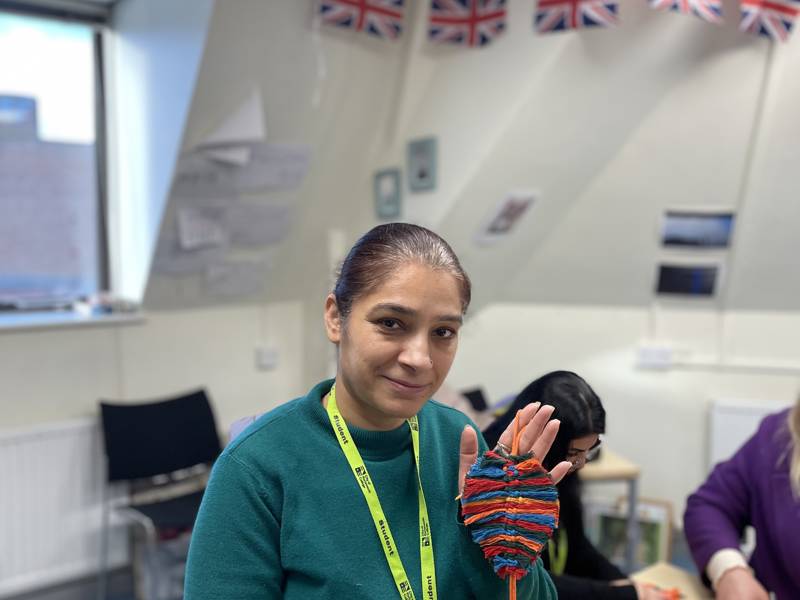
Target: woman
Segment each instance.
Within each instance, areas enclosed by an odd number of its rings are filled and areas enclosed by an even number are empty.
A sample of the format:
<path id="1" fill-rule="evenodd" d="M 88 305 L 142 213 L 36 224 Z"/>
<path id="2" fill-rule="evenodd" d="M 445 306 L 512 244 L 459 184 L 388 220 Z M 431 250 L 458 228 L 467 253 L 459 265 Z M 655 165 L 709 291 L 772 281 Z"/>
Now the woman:
<path id="1" fill-rule="evenodd" d="M 320 382 L 309 393 L 262 416 L 227 447 L 215 465 L 192 537 L 185 586 L 186 600 L 340 599 L 367 600 L 399 598 L 505 599 L 507 584 L 496 577 L 458 518 L 458 496 L 467 470 L 485 447 L 467 417 L 430 399 L 445 378 L 455 356 L 459 330 L 470 299 L 470 281 L 447 243 L 428 229 L 406 224 L 387 224 L 372 229 L 353 246 L 344 261 L 333 292 L 325 299 L 324 320 L 327 336 L 339 348 L 336 380 Z M 519 414 L 523 432 L 521 448 L 545 457 L 559 424 L 548 420 L 549 413 L 532 407 Z M 519 584 L 519 598 L 555 599 L 552 583 L 537 561 L 536 569 Z M 550 474 L 556 483 L 571 467 L 566 463 L 554 465 Z"/>
<path id="2" fill-rule="evenodd" d="M 506 413 L 495 421 L 484 433 L 487 444 L 492 445 L 511 421 L 516 411 L 535 403 L 555 407 L 551 416 L 560 421 L 559 431 L 543 466 L 549 469 L 563 459 L 570 463 L 569 474 L 558 484 L 559 498 L 561 507 L 559 528 L 542 558 L 553 579 L 560 599 L 565 600 L 575 599 L 648 600 L 662 598 L 662 594 L 656 589 L 634 583 L 594 547 L 585 535 L 583 522 L 580 484 L 576 473 L 599 449 L 601 442 L 600 436 L 605 430 L 605 412 L 600 399 L 586 381 L 576 374 L 568 371 L 556 371 L 547 374 L 532 382 L 519 394 Z"/>
<path id="3" fill-rule="evenodd" d="M 684 528 L 688 544 L 699 570 L 714 588 L 718 599 L 768 600 L 770 590 L 778 600 L 800 599 L 800 397 L 794 407 L 764 418 L 755 434 L 728 460 L 718 464 L 700 488 L 688 498 L 684 519 Z M 743 530 L 748 524 L 755 528 L 757 544 L 748 563 L 739 550 Z"/>

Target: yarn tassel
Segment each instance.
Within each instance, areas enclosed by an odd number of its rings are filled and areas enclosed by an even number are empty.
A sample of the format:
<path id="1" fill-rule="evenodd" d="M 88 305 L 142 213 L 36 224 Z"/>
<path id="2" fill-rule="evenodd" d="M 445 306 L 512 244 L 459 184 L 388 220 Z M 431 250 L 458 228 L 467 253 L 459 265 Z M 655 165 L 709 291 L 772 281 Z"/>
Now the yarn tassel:
<path id="1" fill-rule="evenodd" d="M 480 545 L 486 558 L 498 576 L 508 581 L 509 600 L 516 600 L 517 581 L 533 569 L 535 562 L 558 524 L 559 509 L 557 492 L 552 480 L 534 454 L 518 455 L 521 434 L 518 414 L 514 422 L 511 453 L 501 449 L 486 451 L 471 468 L 466 478 L 461 499 L 465 525 L 469 528 L 473 540 Z"/>

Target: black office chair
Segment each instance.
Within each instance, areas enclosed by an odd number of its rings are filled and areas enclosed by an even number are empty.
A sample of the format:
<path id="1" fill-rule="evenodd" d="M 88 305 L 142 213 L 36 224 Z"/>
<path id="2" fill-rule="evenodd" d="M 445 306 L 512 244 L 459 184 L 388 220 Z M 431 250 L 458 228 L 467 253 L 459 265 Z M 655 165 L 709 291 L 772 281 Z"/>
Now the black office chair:
<path id="1" fill-rule="evenodd" d="M 108 563 L 108 531 L 111 510 L 124 517 L 132 524 L 139 525 L 144 536 L 144 547 L 133 546 L 143 557 L 145 589 L 137 589 L 137 597 L 158 600 L 166 573 L 159 563 L 158 547 L 161 540 L 178 532 L 191 530 L 200 505 L 209 469 L 221 450 L 215 419 L 205 390 L 200 390 L 162 401 L 142 403 L 100 403 L 101 420 L 107 463 L 107 483 L 128 482 L 130 491 L 126 498 L 109 502 L 107 490 L 104 486 L 101 538 L 101 562 L 98 586 L 98 599 L 105 600 Z"/>

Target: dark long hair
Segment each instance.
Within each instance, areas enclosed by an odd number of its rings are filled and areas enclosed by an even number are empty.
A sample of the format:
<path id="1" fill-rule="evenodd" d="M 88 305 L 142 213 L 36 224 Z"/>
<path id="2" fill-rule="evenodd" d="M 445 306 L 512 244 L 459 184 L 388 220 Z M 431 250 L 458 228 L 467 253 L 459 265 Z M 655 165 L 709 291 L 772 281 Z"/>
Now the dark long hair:
<path id="1" fill-rule="evenodd" d="M 539 401 L 544 405 L 551 405 L 555 407 L 553 418 L 561 421 L 557 436 L 544 462 L 544 466 L 549 470 L 566 458 L 571 440 L 591 434 L 600 434 L 605 432 L 605 411 L 599 397 L 584 379 L 571 371 L 553 371 L 535 380 L 522 390 L 506 412 L 488 427 L 483 433 L 489 448 L 493 448 L 518 411 L 531 403 Z"/>

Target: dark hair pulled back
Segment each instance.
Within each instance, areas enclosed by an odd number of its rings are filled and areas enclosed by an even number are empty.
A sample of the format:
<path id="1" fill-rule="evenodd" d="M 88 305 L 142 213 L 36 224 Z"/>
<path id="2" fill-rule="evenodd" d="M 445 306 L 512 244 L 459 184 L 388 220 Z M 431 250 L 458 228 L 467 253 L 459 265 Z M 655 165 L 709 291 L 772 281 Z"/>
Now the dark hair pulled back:
<path id="1" fill-rule="evenodd" d="M 394 270 L 409 262 L 422 264 L 453 275 L 459 284 L 462 309 L 462 313 L 466 313 L 471 297 L 471 283 L 454 252 L 447 242 L 435 233 L 421 226 L 405 223 L 390 223 L 377 226 L 366 233 L 353 245 L 340 267 L 333 292 L 340 315 L 345 320 L 349 314 L 354 301 L 374 289 L 389 277 Z"/>

